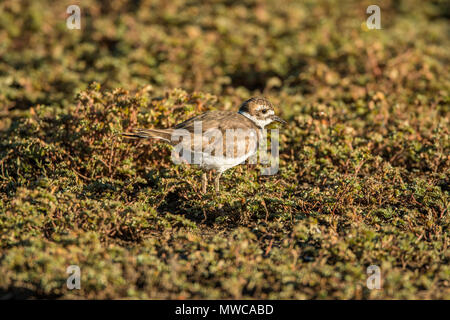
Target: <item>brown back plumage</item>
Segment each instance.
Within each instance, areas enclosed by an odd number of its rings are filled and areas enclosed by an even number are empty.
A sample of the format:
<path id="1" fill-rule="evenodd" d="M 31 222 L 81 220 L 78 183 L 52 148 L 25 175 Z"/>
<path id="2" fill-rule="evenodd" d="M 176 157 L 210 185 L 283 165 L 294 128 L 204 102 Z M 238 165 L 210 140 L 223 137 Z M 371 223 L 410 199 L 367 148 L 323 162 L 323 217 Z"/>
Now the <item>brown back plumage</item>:
<path id="1" fill-rule="evenodd" d="M 179 124 L 174 127 L 176 129 L 185 129 L 193 133 L 194 133 L 194 123 L 201 120 L 202 126 L 203 133 L 204 132 L 212 128 L 216 128 L 220 130 L 224 131 L 228 129 L 245 129 L 252 128 L 256 130 L 258 128 L 251 120 L 244 116 L 238 113 L 230 111 L 210 111 L 189 119 Z"/>
<path id="2" fill-rule="evenodd" d="M 256 147 L 257 143 L 259 128 L 248 118 L 238 113 L 229 111 L 210 111 L 189 119 L 179 124 L 172 128 L 164 129 L 138 129 L 131 133 L 124 133 L 123 136 L 131 138 L 144 138 L 161 139 L 173 145 L 180 143 L 181 139 L 176 139 L 172 140 L 172 136 L 176 130 L 182 131 L 185 130 L 190 133 L 191 137 L 189 142 L 191 150 L 201 150 L 215 156 L 227 155 L 232 156 L 240 156 L 247 153 L 252 149 Z M 195 136 L 196 125 L 201 125 L 201 133 L 199 137 Z"/>

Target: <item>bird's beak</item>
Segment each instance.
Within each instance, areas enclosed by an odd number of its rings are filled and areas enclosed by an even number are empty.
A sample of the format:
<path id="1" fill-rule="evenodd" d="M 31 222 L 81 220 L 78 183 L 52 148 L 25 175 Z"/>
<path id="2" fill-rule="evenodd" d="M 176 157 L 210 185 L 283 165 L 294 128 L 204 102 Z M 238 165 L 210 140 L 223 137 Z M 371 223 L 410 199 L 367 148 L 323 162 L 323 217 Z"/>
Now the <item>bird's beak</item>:
<path id="1" fill-rule="evenodd" d="M 282 124 L 287 124 L 287 122 L 281 118 L 275 115 L 272 116 L 272 121 L 274 121 L 278 122 Z"/>

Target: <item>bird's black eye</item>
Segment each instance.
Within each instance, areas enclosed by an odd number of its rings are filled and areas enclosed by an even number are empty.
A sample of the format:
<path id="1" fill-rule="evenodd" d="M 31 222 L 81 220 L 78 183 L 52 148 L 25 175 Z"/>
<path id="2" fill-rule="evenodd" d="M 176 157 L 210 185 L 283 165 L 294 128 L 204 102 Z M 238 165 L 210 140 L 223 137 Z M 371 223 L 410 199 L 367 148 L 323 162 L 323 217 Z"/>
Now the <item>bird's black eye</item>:
<path id="1" fill-rule="evenodd" d="M 264 114 L 266 114 L 268 110 L 267 109 L 263 109 L 262 112 Z"/>

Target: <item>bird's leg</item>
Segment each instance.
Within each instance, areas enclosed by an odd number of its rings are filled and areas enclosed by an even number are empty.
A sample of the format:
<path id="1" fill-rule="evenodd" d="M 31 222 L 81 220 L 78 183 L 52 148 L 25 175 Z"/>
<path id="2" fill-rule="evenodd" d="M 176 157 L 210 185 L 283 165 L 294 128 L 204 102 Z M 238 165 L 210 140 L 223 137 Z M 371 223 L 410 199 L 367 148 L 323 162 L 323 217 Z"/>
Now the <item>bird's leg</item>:
<path id="1" fill-rule="evenodd" d="M 215 189 L 216 193 L 219 193 L 220 189 L 220 178 L 222 174 L 222 172 L 219 172 L 215 178 L 214 182 L 215 184 Z"/>
<path id="2" fill-rule="evenodd" d="M 207 178 L 207 173 L 205 172 L 203 172 L 202 177 L 202 193 L 204 193 L 205 194 L 207 190 L 208 179 Z"/>

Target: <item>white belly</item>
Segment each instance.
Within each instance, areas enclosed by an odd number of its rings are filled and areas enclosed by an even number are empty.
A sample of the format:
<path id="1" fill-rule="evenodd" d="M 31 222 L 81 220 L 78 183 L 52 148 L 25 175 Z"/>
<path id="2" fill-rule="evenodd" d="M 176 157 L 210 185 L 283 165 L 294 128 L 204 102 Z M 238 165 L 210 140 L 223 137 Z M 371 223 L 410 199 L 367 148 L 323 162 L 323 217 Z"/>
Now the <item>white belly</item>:
<path id="1" fill-rule="evenodd" d="M 251 156 L 255 154 L 256 150 L 252 150 L 252 151 L 248 153 L 238 157 L 228 157 L 218 156 L 206 155 L 202 154 L 202 159 L 200 167 L 207 169 L 215 169 L 220 172 L 223 172 L 231 168 L 244 162 Z"/>

